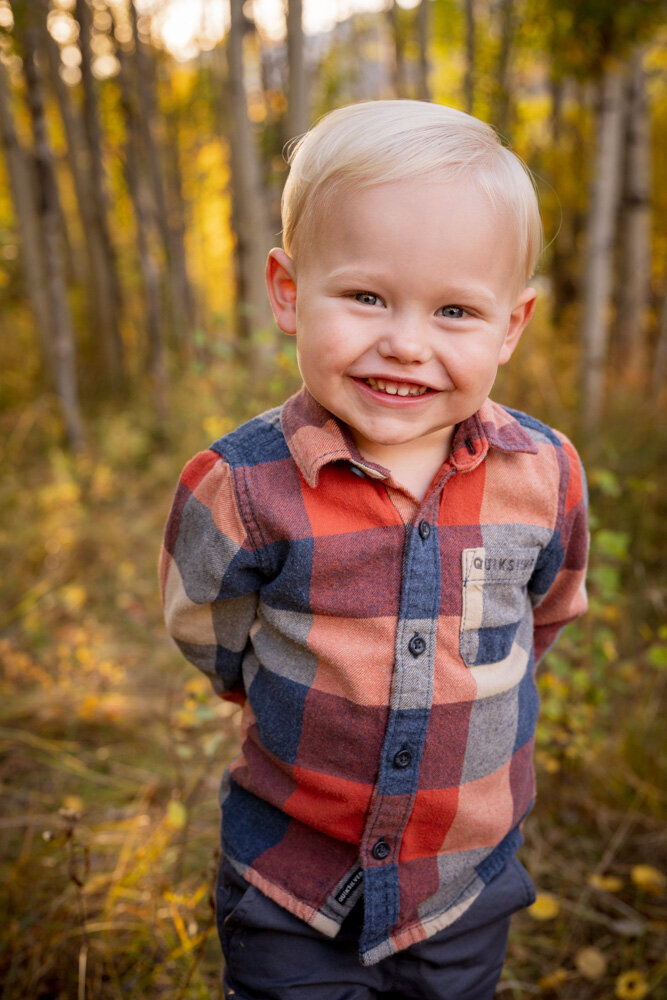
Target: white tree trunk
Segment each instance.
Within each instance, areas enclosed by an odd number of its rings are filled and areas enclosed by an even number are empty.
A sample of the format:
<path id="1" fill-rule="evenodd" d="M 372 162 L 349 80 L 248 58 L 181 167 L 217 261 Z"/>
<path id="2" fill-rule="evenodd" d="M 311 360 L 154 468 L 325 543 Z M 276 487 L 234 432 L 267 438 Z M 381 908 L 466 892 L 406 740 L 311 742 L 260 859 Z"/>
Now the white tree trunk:
<path id="1" fill-rule="evenodd" d="M 641 51 L 635 53 L 631 67 L 628 90 L 624 185 L 622 194 L 619 251 L 620 255 L 616 321 L 617 351 L 622 373 L 630 383 L 638 384 L 646 375 L 646 351 L 650 306 L 651 249 L 651 146 L 650 125 L 646 89 L 646 78 Z"/>
<path id="2" fill-rule="evenodd" d="M 160 232 L 169 271 L 168 298 L 174 337 L 178 343 L 186 344 L 195 322 L 194 296 L 188 273 L 183 234 L 172 223 L 171 207 L 168 202 L 166 181 L 157 134 L 157 117 L 153 84 L 153 68 L 149 53 L 139 37 L 135 0 L 129 0 L 129 11 L 135 50 L 134 55 L 136 71 L 135 79 L 139 112 L 139 122 L 147 172 L 150 179 L 156 224 Z"/>
<path id="3" fill-rule="evenodd" d="M 92 262 L 98 282 L 98 291 L 101 298 L 100 307 L 104 318 L 100 330 L 111 381 L 119 385 L 124 379 L 124 351 L 120 328 L 120 317 L 122 309 L 122 297 L 118 273 L 116 256 L 109 227 L 107 185 L 103 160 L 103 138 L 100 124 L 95 80 L 92 71 L 93 52 L 91 43 L 92 15 L 87 0 L 76 0 L 75 14 L 80 27 L 79 36 L 83 90 L 83 117 L 86 140 L 87 164 L 86 196 L 88 201 L 87 217 L 83 225 L 93 225 L 95 230 L 94 240 L 96 249 Z"/>
<path id="4" fill-rule="evenodd" d="M 32 28 L 24 32 L 24 68 L 27 96 L 33 132 L 36 181 L 35 195 L 38 207 L 43 245 L 46 280 L 46 287 L 54 337 L 53 352 L 55 367 L 55 384 L 63 415 L 68 443 L 74 451 L 83 446 L 83 429 L 78 397 L 74 334 L 68 305 L 60 230 L 60 203 L 52 154 L 49 142 L 41 84 L 36 65 L 37 38 Z"/>
<path id="5" fill-rule="evenodd" d="M 308 129 L 310 123 L 309 119 L 308 98 L 305 64 L 305 47 L 302 16 L 302 0 L 287 0 L 287 42 L 289 75 L 288 98 L 288 140 L 301 135 Z"/>
<path id="6" fill-rule="evenodd" d="M 46 288 L 46 272 L 40 228 L 33 191 L 32 178 L 32 164 L 18 140 L 11 105 L 11 91 L 4 67 L 0 59 L 0 138 L 6 161 L 9 183 L 17 226 L 21 253 L 20 260 L 37 334 L 41 347 L 46 372 L 51 382 L 55 384 L 55 361 L 53 349 L 53 339 L 52 318 Z"/>
<path id="7" fill-rule="evenodd" d="M 430 63 L 429 58 L 429 45 L 430 27 L 429 23 L 430 5 L 431 0 L 421 0 L 417 12 L 417 26 L 419 57 L 418 70 L 418 96 L 420 100 L 431 101 L 431 94 L 429 82 Z"/>
<path id="8" fill-rule="evenodd" d="M 148 337 L 148 367 L 153 383 L 156 416 L 162 425 L 166 422 L 168 409 L 168 393 L 167 360 L 165 326 L 163 314 L 160 263 L 155 252 L 155 246 L 159 244 L 159 235 L 155 229 L 146 180 L 140 168 L 141 132 L 139 122 L 139 114 L 136 104 L 136 91 L 132 86 L 131 62 L 128 54 L 119 47 L 117 51 L 120 65 L 119 82 L 125 125 L 125 175 L 129 194 L 133 204 L 136 227 L 137 249 L 144 287 L 146 326 Z"/>
<path id="9" fill-rule="evenodd" d="M 238 284 L 237 295 L 237 314 L 240 338 L 253 371 L 259 374 L 272 353 L 272 333 L 275 327 L 266 292 L 264 273 L 267 253 L 271 243 L 261 180 L 260 164 L 248 115 L 243 62 L 243 41 L 244 27 L 243 0 L 230 0 L 231 19 L 227 49 L 231 98 L 231 172 L 234 204 L 233 215 L 236 243 Z"/>
<path id="10" fill-rule="evenodd" d="M 477 52 L 476 35 L 474 0 L 465 0 L 464 6 L 465 16 L 465 48 L 466 54 L 464 84 L 464 96 L 465 110 L 472 115 L 474 108 L 476 65 Z"/>
<path id="11" fill-rule="evenodd" d="M 603 407 L 605 370 L 608 346 L 613 277 L 613 245 L 619 197 L 622 157 L 623 77 L 618 65 L 606 69 L 600 84 L 600 103 L 598 115 L 590 208 L 587 227 L 588 240 L 585 273 L 584 313 L 582 334 L 583 348 L 582 387 L 583 391 L 582 412 L 584 426 L 587 431 L 593 431 L 599 423 Z"/>

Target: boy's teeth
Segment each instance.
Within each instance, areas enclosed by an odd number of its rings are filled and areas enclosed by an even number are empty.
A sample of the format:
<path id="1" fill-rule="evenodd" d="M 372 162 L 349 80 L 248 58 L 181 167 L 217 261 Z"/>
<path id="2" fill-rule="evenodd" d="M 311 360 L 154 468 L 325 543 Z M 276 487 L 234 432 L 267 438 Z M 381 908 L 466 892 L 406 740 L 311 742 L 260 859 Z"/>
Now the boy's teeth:
<path id="1" fill-rule="evenodd" d="M 427 387 L 404 383 L 399 383 L 382 379 L 376 379 L 372 377 L 368 377 L 365 381 L 369 384 L 371 388 L 393 395 L 406 396 L 416 396 L 424 394 L 427 390 Z"/>

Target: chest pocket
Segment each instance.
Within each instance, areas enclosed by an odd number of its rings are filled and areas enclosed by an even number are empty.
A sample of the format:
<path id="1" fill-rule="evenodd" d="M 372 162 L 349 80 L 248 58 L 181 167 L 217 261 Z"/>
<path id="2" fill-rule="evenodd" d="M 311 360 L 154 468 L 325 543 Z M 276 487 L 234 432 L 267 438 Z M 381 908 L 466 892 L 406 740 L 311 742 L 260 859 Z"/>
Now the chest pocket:
<path id="1" fill-rule="evenodd" d="M 480 547 L 462 550 L 462 567 L 463 579 L 460 648 L 461 655 L 467 666 L 497 663 L 509 655 L 519 626 L 530 605 L 526 592 L 526 586 L 532 574 L 540 551 L 539 547 L 521 548 Z"/>

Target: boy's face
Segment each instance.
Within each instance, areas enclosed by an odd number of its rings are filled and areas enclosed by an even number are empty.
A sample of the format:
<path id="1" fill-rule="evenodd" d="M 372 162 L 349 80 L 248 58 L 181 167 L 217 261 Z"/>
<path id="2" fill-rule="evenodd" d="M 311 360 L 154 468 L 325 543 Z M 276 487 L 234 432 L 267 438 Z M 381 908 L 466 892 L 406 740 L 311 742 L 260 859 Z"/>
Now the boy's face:
<path id="1" fill-rule="evenodd" d="M 523 287 L 510 214 L 494 207 L 472 182 L 402 180 L 346 193 L 333 200 L 331 212 L 320 221 L 297 267 L 283 250 L 272 250 L 267 267 L 268 289 L 277 323 L 285 333 L 296 334 L 300 370 L 307 388 L 321 404 L 348 425 L 361 453 L 378 462 L 391 456 L 393 448 L 448 449 L 455 425 L 475 412 L 486 399 L 500 365 L 508 361 L 534 308 L 535 291 Z"/>

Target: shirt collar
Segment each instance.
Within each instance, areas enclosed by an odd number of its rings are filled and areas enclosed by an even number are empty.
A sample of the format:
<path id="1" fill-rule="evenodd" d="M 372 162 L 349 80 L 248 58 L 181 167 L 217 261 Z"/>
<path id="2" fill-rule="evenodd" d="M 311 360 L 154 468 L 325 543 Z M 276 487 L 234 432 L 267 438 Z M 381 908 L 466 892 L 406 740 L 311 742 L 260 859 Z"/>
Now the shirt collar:
<path id="1" fill-rule="evenodd" d="M 389 479 L 391 473 L 385 468 L 370 462 L 361 455 L 344 425 L 314 399 L 304 386 L 300 391 L 286 401 L 282 410 L 282 427 L 288 447 L 300 471 L 311 488 L 316 487 L 321 469 L 326 465 L 338 462 L 346 462 L 374 479 Z M 460 471 L 470 471 L 483 461 L 490 447 L 503 452 L 518 452 L 537 453 L 538 449 L 526 431 L 506 409 L 488 399 L 477 412 L 459 425 L 454 436 L 448 464 Z"/>

